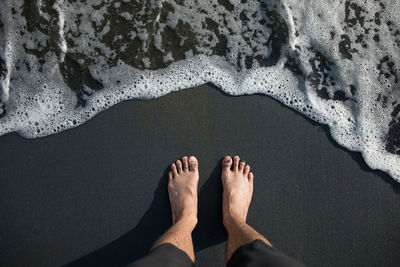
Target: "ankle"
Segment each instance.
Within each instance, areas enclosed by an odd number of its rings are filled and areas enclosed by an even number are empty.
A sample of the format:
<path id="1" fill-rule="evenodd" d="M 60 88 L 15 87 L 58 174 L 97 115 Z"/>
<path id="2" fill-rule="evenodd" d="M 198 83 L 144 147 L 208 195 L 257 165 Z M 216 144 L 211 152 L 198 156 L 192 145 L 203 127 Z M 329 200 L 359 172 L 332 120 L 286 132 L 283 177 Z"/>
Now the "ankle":
<path id="1" fill-rule="evenodd" d="M 184 230 L 192 232 L 196 226 L 198 222 L 198 220 L 197 216 L 191 215 L 184 215 L 177 219 L 174 223 L 174 225 L 180 226 Z"/>
<path id="2" fill-rule="evenodd" d="M 234 227 L 241 225 L 246 224 L 246 219 L 241 216 L 238 215 L 233 213 L 228 213 L 223 215 L 223 223 L 225 227 L 228 232 Z"/>

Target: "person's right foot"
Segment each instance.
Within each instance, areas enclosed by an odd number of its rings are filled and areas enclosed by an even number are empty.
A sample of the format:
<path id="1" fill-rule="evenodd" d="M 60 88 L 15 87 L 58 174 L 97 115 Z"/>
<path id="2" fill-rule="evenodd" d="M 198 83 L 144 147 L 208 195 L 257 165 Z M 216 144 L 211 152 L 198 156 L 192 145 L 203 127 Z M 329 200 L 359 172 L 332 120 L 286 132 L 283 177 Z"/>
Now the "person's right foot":
<path id="1" fill-rule="evenodd" d="M 252 172 L 250 172 L 250 166 L 245 164 L 237 155 L 233 159 L 229 156 L 226 156 L 222 163 L 222 173 L 221 177 L 223 188 L 223 221 L 226 228 L 233 220 L 241 223 L 245 223 L 249 206 L 251 201 L 253 190 L 253 184 L 254 176 Z"/>
<path id="2" fill-rule="evenodd" d="M 177 160 L 176 162 L 171 164 L 171 170 L 169 174 L 168 190 L 172 213 L 173 224 L 179 221 L 183 221 L 192 231 L 197 223 L 197 194 L 199 178 L 198 163 L 197 159 L 193 156 L 189 157 L 184 156 L 181 160 Z"/>

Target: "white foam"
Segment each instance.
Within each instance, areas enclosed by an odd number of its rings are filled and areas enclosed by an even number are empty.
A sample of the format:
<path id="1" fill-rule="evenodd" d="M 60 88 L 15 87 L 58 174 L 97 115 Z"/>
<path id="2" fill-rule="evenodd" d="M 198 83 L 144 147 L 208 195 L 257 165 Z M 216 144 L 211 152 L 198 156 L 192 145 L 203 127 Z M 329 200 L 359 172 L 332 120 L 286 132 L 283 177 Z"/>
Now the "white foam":
<path id="1" fill-rule="evenodd" d="M 268 95 L 318 122 L 329 125 L 332 136 L 339 144 L 353 151 L 360 151 L 369 167 L 389 173 L 395 180 L 400 181 L 400 155 L 389 151 L 386 146 L 391 121 L 398 118 L 391 115 L 395 107 L 400 104 L 399 71 L 399 52 L 400 36 L 393 33 L 399 29 L 400 2 L 383 0 L 384 8 L 376 1 L 351 0 L 352 6 L 342 1 L 298 0 L 270 1 L 249 1 L 231 0 L 231 5 L 221 6 L 217 0 L 203 1 L 185 0 L 183 6 L 171 0 L 149 1 L 142 5 L 135 5 L 127 1 L 99 3 L 95 0 L 87 0 L 86 3 L 57 1 L 51 8 L 41 1 L 37 2 L 38 15 L 49 23 L 41 26 L 52 34 L 37 28 L 29 33 L 26 27 L 30 18 L 22 16 L 23 0 L 6 0 L 0 12 L 0 18 L 4 25 L 0 38 L 0 52 L 7 69 L 1 81 L 2 97 L 7 114 L 0 121 L 0 135 L 14 131 L 25 137 L 34 138 L 51 134 L 80 125 L 100 112 L 121 101 L 134 98 L 145 99 L 156 98 L 171 92 L 211 82 L 230 95 L 248 95 L 258 93 Z M 73 80 L 79 82 L 79 71 L 100 82 L 103 87 L 100 91 L 86 83 L 81 84 L 80 96 L 70 89 L 62 69 L 69 55 L 80 68 L 72 72 Z M 273 58 L 277 53 L 270 36 L 282 39 L 281 57 Z M 294 59 L 302 75 L 296 74 L 287 67 L 289 58 Z M 58 15 L 57 25 L 51 22 L 51 15 L 43 10 L 53 8 Z M 217 56 L 218 46 L 226 39 L 226 56 Z M 108 17 L 110 9 L 121 9 L 117 20 Z M 165 39 L 165 33 L 173 29 L 176 33 L 175 39 Z M 141 44 L 134 50 L 129 42 L 138 40 Z M 376 11 L 381 19 L 381 26 L 375 23 Z M 157 49 L 162 55 L 157 59 L 151 49 Z M 160 69 L 156 70 L 155 61 L 165 65 Z M 51 41 L 57 39 L 57 45 L 52 47 Z M 86 101 L 86 105 L 79 105 L 79 101 Z M 360 9 L 355 13 L 354 6 Z"/>

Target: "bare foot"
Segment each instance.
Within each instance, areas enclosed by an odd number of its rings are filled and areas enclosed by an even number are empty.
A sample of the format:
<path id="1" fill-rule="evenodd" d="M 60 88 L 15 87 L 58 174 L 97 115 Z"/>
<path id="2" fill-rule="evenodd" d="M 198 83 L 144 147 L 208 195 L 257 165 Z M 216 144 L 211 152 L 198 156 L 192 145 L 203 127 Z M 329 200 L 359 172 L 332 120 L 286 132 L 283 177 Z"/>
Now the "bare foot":
<path id="1" fill-rule="evenodd" d="M 192 231 L 197 223 L 197 202 L 198 198 L 197 194 L 199 177 L 198 162 L 194 155 L 189 158 L 183 156 L 182 160 L 178 160 L 174 163 L 171 164 L 171 170 L 169 173 L 168 189 L 171 206 L 173 223 L 182 222 L 190 228 Z"/>
<path id="2" fill-rule="evenodd" d="M 239 157 L 235 156 L 232 161 L 231 156 L 226 156 L 222 163 L 222 173 L 221 178 L 223 186 L 223 220 L 225 227 L 229 227 L 232 220 L 242 223 L 246 222 L 247 214 L 251 200 L 253 191 L 253 184 L 254 176 L 252 172 L 250 172 L 250 166 L 245 164 L 245 162 L 241 162 Z"/>

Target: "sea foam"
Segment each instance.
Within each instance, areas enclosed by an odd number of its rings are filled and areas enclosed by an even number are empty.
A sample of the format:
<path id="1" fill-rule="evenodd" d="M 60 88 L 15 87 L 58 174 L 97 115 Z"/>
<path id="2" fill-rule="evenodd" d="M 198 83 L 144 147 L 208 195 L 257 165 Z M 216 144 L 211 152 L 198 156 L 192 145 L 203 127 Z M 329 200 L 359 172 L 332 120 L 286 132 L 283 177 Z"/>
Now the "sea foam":
<path id="1" fill-rule="evenodd" d="M 334 139 L 349 150 L 361 152 L 367 164 L 373 169 L 384 170 L 400 183 L 400 119 L 399 56 L 400 36 L 399 17 L 400 5 L 399 1 L 375 0 L 298 1 L 292 0 L 270 1 L 223 0 L 201 1 L 193 0 L 105 1 L 43 1 L 3 0 L 0 14 L 0 135 L 15 131 L 24 137 L 33 138 L 49 135 L 80 125 L 98 113 L 123 100 L 156 98 L 172 92 L 210 82 L 229 95 L 247 95 L 259 93 L 271 96 L 315 121 L 328 125 Z"/>

